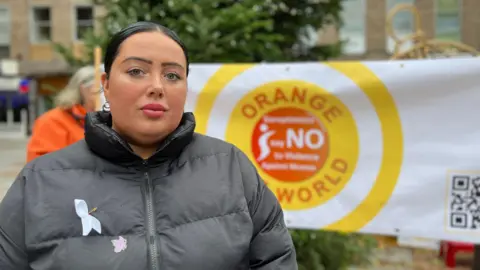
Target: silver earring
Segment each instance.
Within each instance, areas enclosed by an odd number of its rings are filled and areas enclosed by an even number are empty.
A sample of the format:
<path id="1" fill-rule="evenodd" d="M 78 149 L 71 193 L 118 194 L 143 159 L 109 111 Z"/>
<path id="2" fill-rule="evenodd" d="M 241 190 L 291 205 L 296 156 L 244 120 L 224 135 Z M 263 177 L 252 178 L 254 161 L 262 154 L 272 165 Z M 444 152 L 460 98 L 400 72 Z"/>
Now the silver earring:
<path id="1" fill-rule="evenodd" d="M 109 112 L 110 110 L 110 106 L 108 101 L 106 101 L 102 106 L 102 111 L 105 112 Z"/>

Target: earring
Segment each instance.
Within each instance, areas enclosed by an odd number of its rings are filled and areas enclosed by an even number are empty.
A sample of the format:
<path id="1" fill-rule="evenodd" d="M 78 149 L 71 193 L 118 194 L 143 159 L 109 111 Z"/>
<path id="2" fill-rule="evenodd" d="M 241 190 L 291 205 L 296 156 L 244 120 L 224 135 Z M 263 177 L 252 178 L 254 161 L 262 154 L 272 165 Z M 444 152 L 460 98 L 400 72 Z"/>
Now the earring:
<path id="1" fill-rule="evenodd" d="M 105 112 L 109 112 L 110 110 L 110 106 L 108 101 L 106 101 L 102 106 L 102 111 Z"/>

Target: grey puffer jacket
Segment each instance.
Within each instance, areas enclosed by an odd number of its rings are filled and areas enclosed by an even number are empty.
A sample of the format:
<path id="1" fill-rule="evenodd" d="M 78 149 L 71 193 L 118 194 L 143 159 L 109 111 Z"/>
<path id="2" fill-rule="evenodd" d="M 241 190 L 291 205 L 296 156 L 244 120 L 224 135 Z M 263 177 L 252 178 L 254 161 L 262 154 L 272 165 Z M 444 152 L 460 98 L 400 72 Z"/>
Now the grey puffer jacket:
<path id="1" fill-rule="evenodd" d="M 86 123 L 85 140 L 57 152 L 40 157 L 28 164 L 19 175 L 0 205 L 0 270 L 47 269 L 77 270 L 143 270 L 233 270 L 238 269 L 289 270 L 297 269 L 294 247 L 284 222 L 282 210 L 275 197 L 259 177 L 254 167 L 244 154 L 232 145 L 216 139 L 194 133 L 195 121 L 192 114 L 186 112 L 178 129 L 171 134 L 149 160 L 143 160 L 134 154 L 126 143 L 111 128 L 111 116 L 107 113 L 92 113 L 87 116 Z M 84 201 L 88 207 L 87 218 L 94 217 L 101 223 L 100 233 L 92 229 L 87 236 L 82 236 L 82 222 L 73 203 L 76 199 Z"/>

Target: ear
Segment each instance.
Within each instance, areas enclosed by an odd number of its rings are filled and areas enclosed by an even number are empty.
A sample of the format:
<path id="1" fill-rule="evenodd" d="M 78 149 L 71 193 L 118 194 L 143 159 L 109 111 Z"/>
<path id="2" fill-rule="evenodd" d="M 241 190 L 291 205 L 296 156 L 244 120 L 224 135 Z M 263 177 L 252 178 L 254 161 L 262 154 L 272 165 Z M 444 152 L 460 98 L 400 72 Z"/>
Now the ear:
<path id="1" fill-rule="evenodd" d="M 101 76 L 101 82 L 104 93 L 105 98 L 108 102 L 109 99 L 109 95 L 110 93 L 109 90 L 109 80 L 107 75 L 104 71 Z"/>

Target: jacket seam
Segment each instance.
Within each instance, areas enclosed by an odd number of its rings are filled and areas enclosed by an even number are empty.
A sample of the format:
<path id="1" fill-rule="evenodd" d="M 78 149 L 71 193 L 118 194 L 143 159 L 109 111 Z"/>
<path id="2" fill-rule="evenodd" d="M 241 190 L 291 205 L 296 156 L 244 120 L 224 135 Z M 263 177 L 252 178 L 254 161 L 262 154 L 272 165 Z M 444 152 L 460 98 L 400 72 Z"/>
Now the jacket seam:
<path id="1" fill-rule="evenodd" d="M 118 171 L 98 171 L 93 168 L 92 169 L 86 168 L 67 168 L 47 169 L 25 168 L 30 170 L 33 172 L 57 171 L 72 171 L 76 170 L 87 171 L 91 171 L 104 173 L 113 172 L 111 173 L 115 173 Z M 195 161 L 200 159 L 209 158 L 209 157 L 223 155 L 227 156 L 230 154 L 225 152 L 219 152 L 221 153 L 216 153 L 199 156 L 191 158 L 185 161 L 178 166 L 180 167 L 186 164 L 186 163 Z"/>
<path id="2" fill-rule="evenodd" d="M 200 156 L 192 157 L 187 160 L 186 160 L 179 165 L 177 166 L 179 167 L 183 166 L 188 162 L 192 162 L 201 159 L 209 158 L 211 157 L 223 155 L 225 156 L 229 156 L 229 153 L 223 152 L 219 152 L 217 153 L 213 153 Z"/>
<path id="3" fill-rule="evenodd" d="M 256 234 L 252 235 L 251 242 L 257 237 L 261 234 L 265 232 L 269 232 L 274 230 L 278 228 L 283 229 L 288 229 L 283 222 L 278 222 L 280 223 L 277 223 L 272 226 L 268 227 L 268 230 L 264 230 L 264 228 L 260 229 Z"/>
<path id="4" fill-rule="evenodd" d="M 67 168 L 49 169 L 32 169 L 34 168 L 30 169 L 33 172 L 42 172 L 59 171 L 73 171 L 77 170 L 82 171 L 99 172 L 105 173 L 106 172 L 113 172 L 115 173 L 117 171 L 98 171 L 92 168 L 93 169 L 85 168 Z"/>
<path id="5" fill-rule="evenodd" d="M 243 196 L 247 205 L 247 209 L 251 220 L 253 225 L 253 214 L 251 210 L 249 205 L 249 201 L 246 195 L 245 188 L 244 179 L 244 174 L 242 171 L 242 166 L 240 162 L 240 160 L 237 155 L 239 154 L 239 150 L 235 148 L 232 148 L 232 149 L 234 153 L 237 157 L 236 160 L 239 167 L 242 180 L 241 182 L 243 190 Z"/>
<path id="6" fill-rule="evenodd" d="M 278 227 L 281 227 L 283 230 L 283 228 L 287 228 L 285 224 L 283 223 L 285 222 L 279 222 L 274 225 L 275 226 L 270 227 L 270 230 L 272 230 Z"/>
<path id="7" fill-rule="evenodd" d="M 174 225 L 175 226 L 168 227 L 164 229 L 162 229 L 166 231 L 170 230 L 187 225 L 196 223 L 212 219 L 216 219 L 228 216 L 236 215 L 236 214 L 248 212 L 248 210 L 247 209 L 244 209 L 225 214 L 215 216 L 207 217 L 200 219 L 192 221 L 182 223 Z"/>
<path id="8" fill-rule="evenodd" d="M 27 256 L 27 253 L 14 241 L 13 240 L 0 225 L 0 231 L 1 233 L 7 240 L 8 241 L 13 244 L 16 249 L 18 249 L 18 251 L 22 252 L 23 255 Z"/>
<path id="9" fill-rule="evenodd" d="M 104 237 L 110 238 L 114 237 L 123 236 L 142 236 L 141 234 L 129 233 L 124 233 L 126 234 L 110 235 L 105 235 L 101 234 L 97 235 L 91 235 L 83 236 L 79 235 L 75 236 L 59 237 L 58 237 L 38 242 L 41 243 L 45 243 L 63 240 L 75 239 L 84 238 Z"/>
<path id="10" fill-rule="evenodd" d="M 239 158 L 237 158 L 237 163 L 239 167 L 241 176 L 242 178 L 241 185 L 242 183 L 243 192 L 243 196 L 247 205 L 247 209 L 251 220 L 253 225 L 253 217 L 252 212 L 249 206 L 249 201 L 246 194 L 245 189 L 244 179 L 244 174 L 243 174 Z M 238 154 L 236 151 L 235 154 L 238 155 Z M 235 151 L 235 149 L 233 150 Z"/>
<path id="11" fill-rule="evenodd" d="M 174 226 L 168 227 L 164 229 L 162 229 L 166 231 L 174 229 L 182 226 L 199 222 L 211 219 L 220 218 L 227 216 L 238 214 L 244 212 L 249 212 L 245 209 L 237 211 L 221 215 L 208 217 L 201 219 L 188 222 L 181 223 Z M 126 233 L 128 234 L 110 235 L 103 235 L 81 236 L 75 236 L 63 237 L 53 238 L 49 240 L 43 241 L 41 242 L 49 242 L 61 240 L 75 239 L 87 237 L 87 238 L 94 237 L 108 237 L 125 236 L 138 235 L 140 234 L 130 233 Z M 3 233 L 3 231 L 0 226 L 0 229 Z M 16 245 L 15 243 L 16 247 L 19 247 Z"/>

